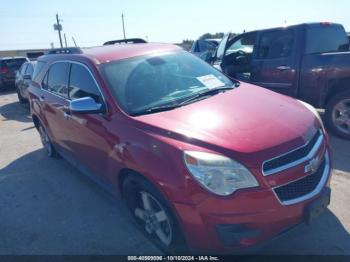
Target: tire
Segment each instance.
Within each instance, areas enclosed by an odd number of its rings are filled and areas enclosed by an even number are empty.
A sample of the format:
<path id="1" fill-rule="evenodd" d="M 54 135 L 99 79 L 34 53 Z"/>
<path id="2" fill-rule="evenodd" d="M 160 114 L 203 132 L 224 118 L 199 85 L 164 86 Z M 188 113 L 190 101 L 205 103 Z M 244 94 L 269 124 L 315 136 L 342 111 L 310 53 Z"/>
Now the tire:
<path id="1" fill-rule="evenodd" d="M 28 102 L 27 101 L 21 94 L 18 88 L 16 88 L 18 99 L 20 104 L 24 104 Z"/>
<path id="2" fill-rule="evenodd" d="M 325 114 L 325 121 L 327 126 L 331 132 L 338 136 L 346 139 L 350 139 L 350 91 L 347 91 L 334 95 L 327 104 Z"/>
<path id="3" fill-rule="evenodd" d="M 48 156 L 52 158 L 57 158 L 58 156 L 58 154 L 53 145 L 50 138 L 49 137 L 45 129 L 42 124 L 39 124 L 38 129 L 39 134 L 45 151 L 47 155 Z"/>
<path id="4" fill-rule="evenodd" d="M 142 231 L 144 235 L 156 244 L 161 250 L 167 254 L 177 254 L 181 253 L 185 254 L 188 250 L 179 226 L 172 212 L 161 193 L 145 179 L 138 175 L 130 174 L 124 181 L 122 187 L 123 197 L 128 210 L 138 228 Z"/>

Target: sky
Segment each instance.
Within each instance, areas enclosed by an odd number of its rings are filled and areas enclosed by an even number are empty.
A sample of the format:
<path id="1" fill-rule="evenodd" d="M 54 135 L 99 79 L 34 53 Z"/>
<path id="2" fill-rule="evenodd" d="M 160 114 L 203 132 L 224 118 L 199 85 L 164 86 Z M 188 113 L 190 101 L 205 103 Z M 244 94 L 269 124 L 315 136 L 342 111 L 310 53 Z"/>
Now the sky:
<path id="1" fill-rule="evenodd" d="M 49 48 L 52 42 L 55 47 L 59 47 L 58 32 L 53 30 L 56 12 L 62 20 L 63 30 L 67 37 L 69 47 L 73 46 L 72 35 L 76 40 L 77 44 L 82 47 L 99 45 L 108 40 L 123 38 L 121 19 L 121 13 L 125 14 L 126 37 L 140 37 L 152 42 L 169 42 L 176 43 L 186 39 L 196 39 L 205 33 L 226 32 L 231 31 L 235 33 L 259 29 L 306 22 L 330 21 L 343 24 L 346 30 L 350 32 L 350 0 L 251 0 L 247 1 L 227 0 L 122 0 L 14 0 L 0 0 L 0 50 L 9 50 L 39 48 Z"/>

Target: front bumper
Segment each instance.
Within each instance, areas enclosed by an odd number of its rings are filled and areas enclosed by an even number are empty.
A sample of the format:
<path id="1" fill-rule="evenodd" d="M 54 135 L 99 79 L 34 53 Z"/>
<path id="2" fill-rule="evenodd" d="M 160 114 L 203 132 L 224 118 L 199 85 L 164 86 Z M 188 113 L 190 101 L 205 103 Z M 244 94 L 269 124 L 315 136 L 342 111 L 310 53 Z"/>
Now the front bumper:
<path id="1" fill-rule="evenodd" d="M 307 214 L 308 207 L 317 200 L 328 194 L 330 190 L 329 186 L 331 173 L 330 162 L 328 158 L 328 162 L 325 168 L 321 179 L 317 187 L 309 194 L 298 202 L 286 205 L 279 200 L 273 189 L 249 190 L 244 190 L 237 192 L 230 198 L 222 198 L 211 196 L 196 206 L 191 206 L 183 204 L 174 204 L 181 221 L 182 227 L 186 237 L 187 241 L 191 248 L 198 250 L 221 252 L 226 252 L 235 251 L 261 243 L 272 238 L 305 221 Z"/>

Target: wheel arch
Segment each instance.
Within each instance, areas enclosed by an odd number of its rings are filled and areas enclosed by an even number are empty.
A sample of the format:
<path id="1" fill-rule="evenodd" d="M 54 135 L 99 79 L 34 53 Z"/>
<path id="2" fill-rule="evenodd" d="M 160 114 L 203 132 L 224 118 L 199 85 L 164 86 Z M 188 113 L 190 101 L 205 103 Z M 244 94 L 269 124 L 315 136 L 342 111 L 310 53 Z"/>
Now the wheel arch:
<path id="1" fill-rule="evenodd" d="M 344 78 L 334 81 L 330 81 L 329 83 L 328 92 L 323 102 L 323 106 L 326 107 L 333 97 L 338 94 L 341 93 L 348 91 L 350 91 L 350 77 L 348 78 Z"/>
<path id="2" fill-rule="evenodd" d="M 131 176 L 135 176 L 139 178 L 144 180 L 154 187 L 163 198 L 167 207 L 171 212 L 173 216 L 174 221 L 179 228 L 181 235 L 186 243 L 186 245 L 188 245 L 188 241 L 187 237 L 184 233 L 184 227 L 181 218 L 176 209 L 173 203 L 159 185 L 150 179 L 148 177 L 137 171 L 129 168 L 125 168 L 121 170 L 120 171 L 118 175 L 117 181 L 119 189 L 120 195 L 123 199 L 123 184 L 127 177 Z"/>

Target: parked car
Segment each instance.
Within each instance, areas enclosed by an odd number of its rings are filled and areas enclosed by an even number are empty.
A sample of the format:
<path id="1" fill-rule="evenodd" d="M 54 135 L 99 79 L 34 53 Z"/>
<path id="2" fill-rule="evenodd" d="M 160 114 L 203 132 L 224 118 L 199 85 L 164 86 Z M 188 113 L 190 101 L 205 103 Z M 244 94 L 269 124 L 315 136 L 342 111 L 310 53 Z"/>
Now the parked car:
<path id="1" fill-rule="evenodd" d="M 213 62 L 214 66 L 221 69 L 229 76 L 267 88 L 280 93 L 300 99 L 318 108 L 325 108 L 325 121 L 330 130 L 342 137 L 350 139 L 350 61 L 349 42 L 344 29 L 342 25 L 329 23 L 314 23 L 310 24 L 303 24 L 280 28 L 276 28 L 249 32 L 232 38 L 227 34 L 219 46 Z"/>
<path id="2" fill-rule="evenodd" d="M 165 44 L 127 44 L 92 48 L 69 54 L 53 54 L 40 57 L 36 66 L 37 73 L 34 77 L 29 89 L 31 115 L 48 156 L 60 155 L 97 182 L 123 198 L 131 214 L 142 231 L 167 252 L 181 250 L 186 246 L 192 249 L 216 252 L 235 250 L 262 242 L 304 221 L 311 222 L 329 205 L 331 167 L 328 138 L 317 111 L 309 104 L 243 82 L 233 81 L 202 60 L 177 46 Z"/>
<path id="3" fill-rule="evenodd" d="M 28 88 L 33 76 L 35 66 L 36 62 L 25 62 L 17 72 L 16 75 L 15 85 L 18 97 L 20 103 L 26 103 L 28 100 Z"/>
<path id="4" fill-rule="evenodd" d="M 5 89 L 8 87 L 14 87 L 15 83 L 15 81 L 16 71 L 21 67 L 23 63 L 29 61 L 27 58 L 23 57 L 8 57 L 4 58 L 0 58 L 0 91 Z"/>
<path id="5" fill-rule="evenodd" d="M 206 60 L 214 54 L 221 40 L 222 39 L 199 39 L 195 41 L 194 41 L 191 48 L 190 52 L 197 56 L 206 61 Z"/>

